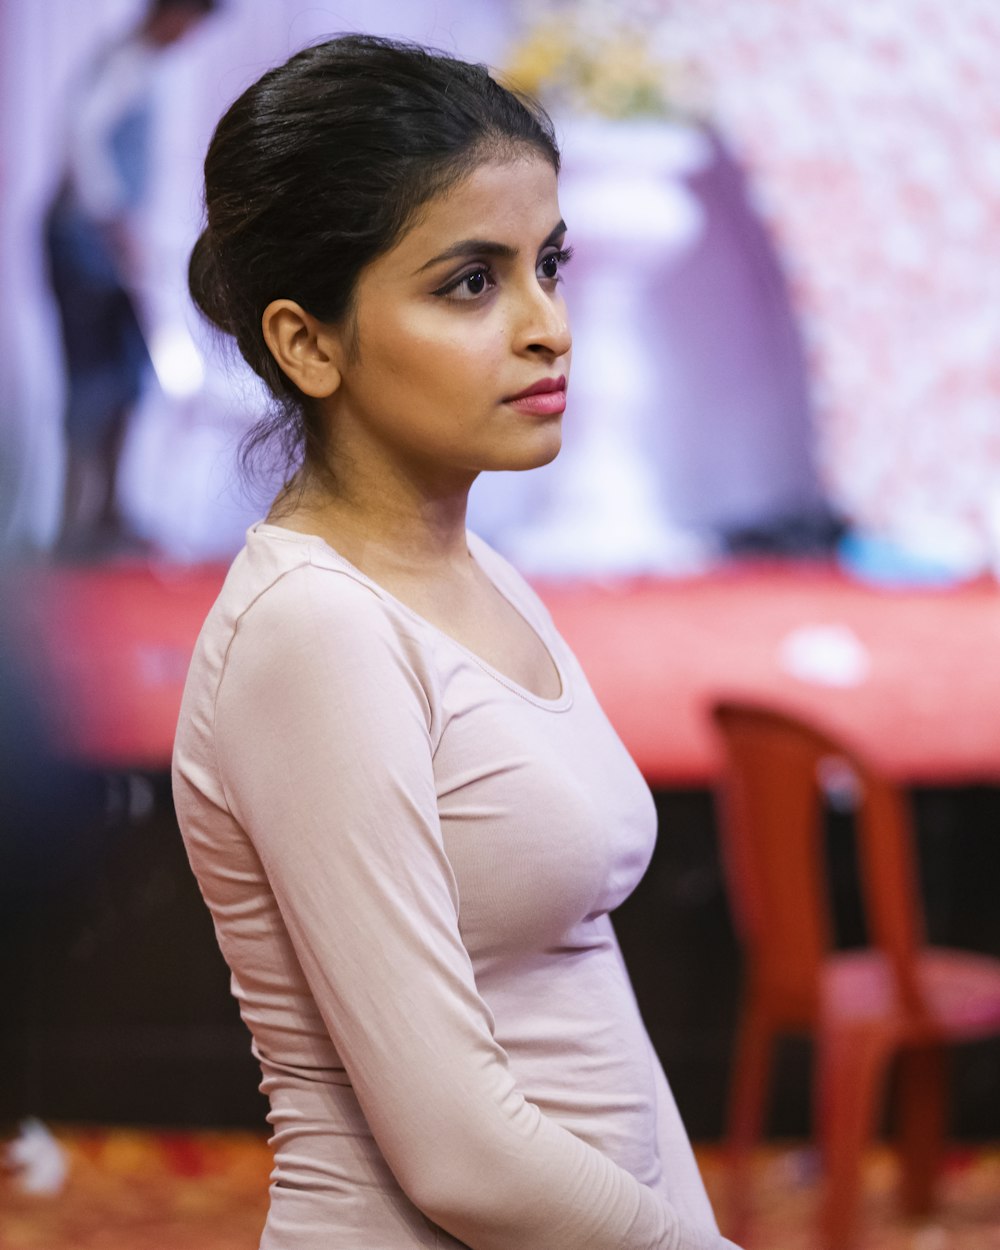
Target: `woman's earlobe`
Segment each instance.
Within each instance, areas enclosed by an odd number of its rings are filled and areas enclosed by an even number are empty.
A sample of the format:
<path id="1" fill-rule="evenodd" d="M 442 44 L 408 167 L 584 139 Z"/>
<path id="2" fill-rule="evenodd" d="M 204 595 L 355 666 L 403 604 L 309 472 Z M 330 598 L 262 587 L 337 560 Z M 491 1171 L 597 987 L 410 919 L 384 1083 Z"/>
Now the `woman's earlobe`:
<path id="1" fill-rule="evenodd" d="M 341 381 L 339 337 L 335 330 L 308 313 L 296 302 L 286 299 L 271 301 L 265 310 L 262 319 L 262 329 L 265 341 L 277 364 L 301 392 L 313 398 L 327 398 L 337 390 Z"/>

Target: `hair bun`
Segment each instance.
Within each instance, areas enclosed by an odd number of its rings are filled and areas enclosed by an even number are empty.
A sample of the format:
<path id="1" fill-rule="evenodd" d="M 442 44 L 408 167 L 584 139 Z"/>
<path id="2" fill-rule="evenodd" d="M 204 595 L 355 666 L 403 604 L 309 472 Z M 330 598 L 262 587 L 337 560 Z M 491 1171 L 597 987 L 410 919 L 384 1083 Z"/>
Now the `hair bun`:
<path id="1" fill-rule="evenodd" d="M 193 301 L 203 316 L 220 330 L 228 334 L 233 333 L 233 321 L 228 298 L 210 228 L 206 228 L 199 236 L 191 252 L 188 269 L 188 286 Z"/>

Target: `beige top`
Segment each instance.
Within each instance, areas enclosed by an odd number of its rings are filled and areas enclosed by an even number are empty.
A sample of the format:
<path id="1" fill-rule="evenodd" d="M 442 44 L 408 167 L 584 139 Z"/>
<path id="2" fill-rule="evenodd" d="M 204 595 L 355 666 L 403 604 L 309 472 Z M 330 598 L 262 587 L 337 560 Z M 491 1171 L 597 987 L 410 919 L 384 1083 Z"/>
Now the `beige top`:
<path id="1" fill-rule="evenodd" d="M 174 790 L 181 829 L 261 1065 L 274 1133 L 275 1167 L 262 1250 L 387 1250 L 465 1245 L 476 1250 L 715 1250 L 730 1244 L 720 1237 L 679 1116 L 641 1021 L 608 915 L 634 888 L 651 856 L 656 824 L 652 797 L 539 599 L 503 559 L 470 534 L 470 553 L 547 646 L 562 681 L 561 695 L 550 701 L 523 689 L 384 591 L 319 539 L 263 523 L 252 528 L 201 633 L 186 686 L 174 760 Z"/>

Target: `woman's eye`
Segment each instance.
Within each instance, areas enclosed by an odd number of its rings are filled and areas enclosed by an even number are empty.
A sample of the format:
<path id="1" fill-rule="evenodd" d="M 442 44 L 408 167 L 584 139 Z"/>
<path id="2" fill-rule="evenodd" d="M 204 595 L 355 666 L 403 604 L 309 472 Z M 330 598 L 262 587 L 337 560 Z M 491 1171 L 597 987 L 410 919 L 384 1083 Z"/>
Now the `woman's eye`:
<path id="1" fill-rule="evenodd" d="M 480 297 L 495 283 L 488 269 L 480 268 L 463 275 L 436 293 L 455 300 L 466 301 Z"/>
<path id="2" fill-rule="evenodd" d="M 561 268 L 571 259 L 573 252 L 571 247 L 549 253 L 542 258 L 538 267 L 540 275 L 548 281 L 557 281 Z"/>

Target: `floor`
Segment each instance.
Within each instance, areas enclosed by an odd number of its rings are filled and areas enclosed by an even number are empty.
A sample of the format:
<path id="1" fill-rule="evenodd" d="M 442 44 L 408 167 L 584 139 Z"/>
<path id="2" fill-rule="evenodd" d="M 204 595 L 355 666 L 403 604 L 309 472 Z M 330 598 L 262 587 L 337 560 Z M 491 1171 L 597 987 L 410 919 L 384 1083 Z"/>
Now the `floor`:
<path id="1" fill-rule="evenodd" d="M 206 1250 L 255 1250 L 264 1215 L 269 1156 L 263 1136 L 245 1133 L 155 1133 L 120 1130 L 56 1128 L 55 1133 L 69 1163 L 66 1183 L 55 1197 L 22 1193 L 10 1174 L 0 1181 L 0 1250 Z M 866 1160 L 866 1237 L 862 1250 L 1000 1250 L 1000 1144 L 988 1147 L 952 1151 L 943 1180 L 940 1208 L 932 1222 L 908 1223 L 895 1217 L 892 1200 L 893 1164 L 887 1150 L 873 1150 Z M 801 1147 L 787 1146 L 761 1150 L 756 1163 L 757 1212 L 754 1231 L 745 1241 L 746 1250 L 815 1250 L 812 1216 L 816 1195 L 814 1155 Z M 698 1151 L 703 1171 L 724 1223 L 720 1193 L 723 1176 L 719 1149 L 711 1146 Z"/>

